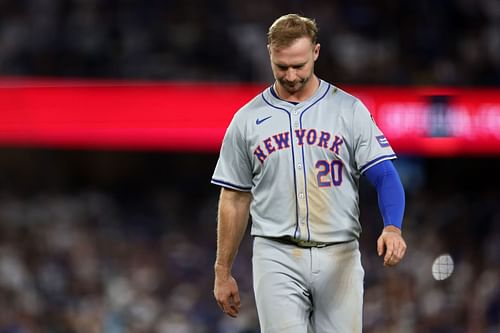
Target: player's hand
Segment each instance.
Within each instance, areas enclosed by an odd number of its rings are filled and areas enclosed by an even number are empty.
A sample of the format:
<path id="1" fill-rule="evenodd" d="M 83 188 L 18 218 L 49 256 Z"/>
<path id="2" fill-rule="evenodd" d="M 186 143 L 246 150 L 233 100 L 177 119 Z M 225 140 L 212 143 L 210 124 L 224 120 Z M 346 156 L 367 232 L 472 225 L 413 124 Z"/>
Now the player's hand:
<path id="1" fill-rule="evenodd" d="M 391 225 L 387 225 L 383 230 L 377 241 L 377 251 L 379 256 L 384 255 L 384 266 L 391 267 L 397 265 L 401 261 L 405 254 L 407 246 L 401 234 L 401 229 Z"/>
<path id="2" fill-rule="evenodd" d="M 214 295 L 217 302 L 222 311 L 228 315 L 232 317 L 236 317 L 238 315 L 240 307 L 240 299 L 239 292 L 236 280 L 229 274 L 218 273 L 216 272 L 215 276 L 214 291 Z"/>

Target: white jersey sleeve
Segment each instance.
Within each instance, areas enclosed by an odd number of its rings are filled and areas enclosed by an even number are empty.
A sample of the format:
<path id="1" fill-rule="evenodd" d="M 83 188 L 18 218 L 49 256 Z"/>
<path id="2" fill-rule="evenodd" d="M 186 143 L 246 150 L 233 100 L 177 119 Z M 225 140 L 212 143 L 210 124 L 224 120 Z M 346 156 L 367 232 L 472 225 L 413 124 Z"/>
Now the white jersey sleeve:
<path id="1" fill-rule="evenodd" d="M 353 123 L 352 129 L 353 129 L 355 156 L 355 162 L 360 173 L 363 173 L 370 167 L 385 160 L 394 159 L 396 156 L 388 141 L 376 124 L 371 114 L 361 101 L 356 99 L 354 106 Z"/>
<path id="2" fill-rule="evenodd" d="M 247 145 L 243 135 L 241 125 L 238 121 L 238 112 L 233 118 L 225 134 L 220 153 L 220 157 L 217 163 L 212 179 L 212 183 L 220 186 L 242 191 L 250 191 L 252 188 L 252 172 L 251 161 L 248 155 Z"/>

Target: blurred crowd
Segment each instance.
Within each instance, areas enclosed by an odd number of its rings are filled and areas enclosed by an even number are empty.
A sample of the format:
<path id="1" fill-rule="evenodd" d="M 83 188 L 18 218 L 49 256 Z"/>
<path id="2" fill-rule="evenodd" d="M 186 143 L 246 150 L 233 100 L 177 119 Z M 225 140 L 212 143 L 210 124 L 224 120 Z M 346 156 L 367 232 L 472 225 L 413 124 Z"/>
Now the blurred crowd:
<path id="1" fill-rule="evenodd" d="M 141 153 L 115 154 L 80 152 L 21 151 L 16 153 L 1 152 L 0 201 L 0 333 L 99 333 L 259 333 L 251 282 L 251 237 L 246 236 L 235 263 L 234 274 L 239 281 L 242 300 L 242 312 L 237 319 L 228 318 L 219 309 L 212 295 L 216 216 L 218 189 L 208 183 L 217 156 L 208 155 L 186 156 Z M 419 166 L 417 162 L 398 163 L 407 194 L 407 210 L 405 220 L 405 235 L 409 248 L 404 262 L 395 269 L 385 269 L 375 251 L 375 243 L 381 228 L 375 192 L 367 182 L 362 184 L 361 203 L 363 234 L 360 244 L 365 272 L 365 298 L 364 333 L 495 333 L 500 329 L 500 196 L 493 183 L 474 181 L 449 167 L 462 161 L 435 161 L 433 166 Z M 431 267 L 434 258 L 448 252 L 455 261 L 454 273 L 447 280 L 437 281 L 432 278 Z M 494 170 L 500 162 L 485 161 L 463 165 L 470 172 Z"/>
<path id="2" fill-rule="evenodd" d="M 223 315 L 212 297 L 216 212 L 218 189 L 208 183 L 217 157 L 212 155 L 180 156 L 174 154 L 58 152 L 1 149 L 0 154 L 0 333 L 259 333 L 253 295 L 250 259 L 252 240 L 246 235 L 233 269 L 242 293 L 243 311 L 236 320 Z M 285 13 L 294 12 L 315 18 L 320 28 L 321 55 L 316 67 L 320 77 L 337 84 L 500 86 L 500 0 L 426 0 L 410 1 L 326 0 L 247 0 L 150 0 L 145 2 L 130 0 L 0 0 L 0 76 L 32 76 L 187 81 L 227 81 L 268 82 L 272 79 L 266 47 L 266 32 L 271 21 Z M 365 183 L 361 195 L 363 235 L 360 243 L 366 273 L 364 327 L 365 333 L 492 333 L 500 330 L 500 194 L 498 190 L 500 161 L 448 161 L 417 169 L 410 163 L 400 170 L 407 192 L 405 235 L 409 248 L 404 262 L 395 269 L 384 269 L 374 250 L 381 223 L 374 191 Z M 448 252 L 456 262 L 453 274 L 445 281 L 435 281 L 430 271 L 434 258 Z"/>
<path id="3" fill-rule="evenodd" d="M 307 1 L 227 0 L 150 0 L 146 2 L 130 0 L 21 0 L 17 1 L 0 1 L 0 76 L 51 76 L 132 79 L 268 82 L 271 77 L 265 44 L 267 28 L 273 20 L 284 13 L 295 12 L 315 18 L 320 26 L 321 57 L 317 65 L 320 76 L 334 83 L 357 84 L 388 84 L 421 85 L 430 84 L 500 86 L 500 2 L 496 0 L 420 0 L 416 1 L 318 0 Z"/>

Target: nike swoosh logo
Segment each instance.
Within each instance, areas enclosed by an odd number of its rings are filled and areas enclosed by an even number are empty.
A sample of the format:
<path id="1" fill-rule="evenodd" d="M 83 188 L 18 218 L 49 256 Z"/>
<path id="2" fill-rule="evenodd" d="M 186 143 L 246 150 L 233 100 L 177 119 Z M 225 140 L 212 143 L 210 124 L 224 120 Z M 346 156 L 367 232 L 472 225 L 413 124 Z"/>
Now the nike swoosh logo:
<path id="1" fill-rule="evenodd" d="M 261 124 L 265 121 L 272 117 L 273 116 L 268 116 L 268 117 L 261 119 L 257 118 L 256 121 L 256 125 L 260 125 Z"/>

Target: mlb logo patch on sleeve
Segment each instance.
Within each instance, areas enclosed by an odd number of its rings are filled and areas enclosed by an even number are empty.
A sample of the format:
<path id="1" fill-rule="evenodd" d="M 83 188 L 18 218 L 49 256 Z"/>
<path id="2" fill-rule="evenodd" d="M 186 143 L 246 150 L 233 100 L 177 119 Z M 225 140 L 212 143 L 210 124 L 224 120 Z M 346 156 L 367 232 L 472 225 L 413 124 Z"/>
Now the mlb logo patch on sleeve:
<path id="1" fill-rule="evenodd" d="M 384 148 L 387 147 L 391 146 L 390 145 L 388 141 L 385 137 L 384 135 L 379 135 L 381 136 L 376 136 L 376 138 L 380 146 Z"/>

